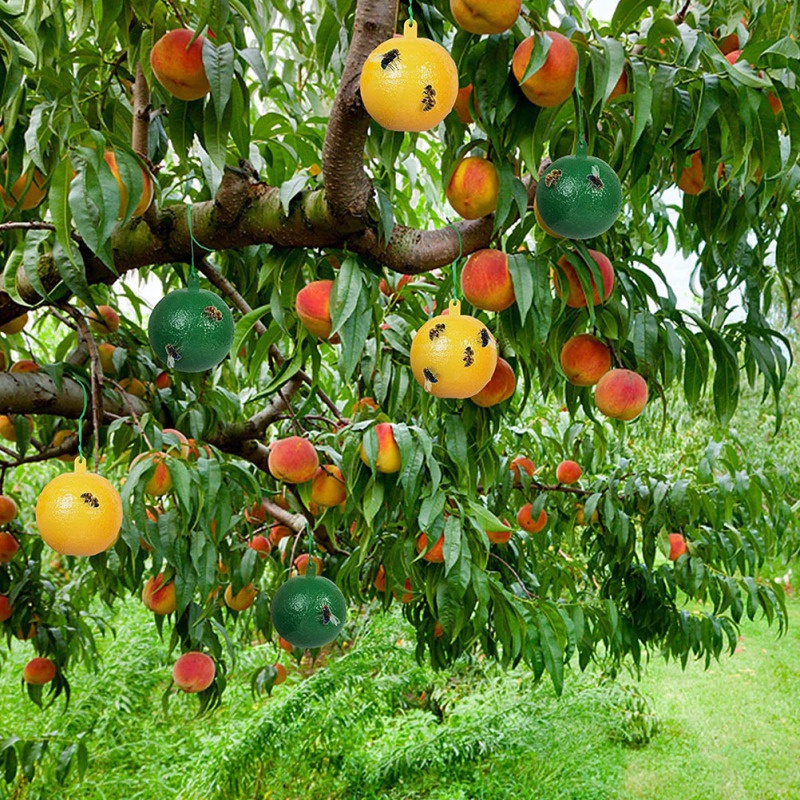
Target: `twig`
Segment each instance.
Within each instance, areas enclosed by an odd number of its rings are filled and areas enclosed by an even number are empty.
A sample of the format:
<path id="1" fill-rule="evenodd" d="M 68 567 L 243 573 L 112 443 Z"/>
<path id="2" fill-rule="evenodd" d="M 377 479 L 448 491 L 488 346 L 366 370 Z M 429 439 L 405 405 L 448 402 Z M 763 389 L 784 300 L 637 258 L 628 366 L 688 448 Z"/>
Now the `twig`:
<path id="1" fill-rule="evenodd" d="M 182 27 L 189 28 L 182 16 L 181 12 L 174 0 L 164 0 L 165 5 L 166 5 L 172 10 Z"/>
<path id="2" fill-rule="evenodd" d="M 123 402 L 145 442 L 149 450 L 153 451 L 154 448 L 139 420 L 130 400 L 130 396 L 117 381 L 107 377 L 103 380 L 111 384 L 120 394 Z"/>
<path id="3" fill-rule="evenodd" d="M 253 310 L 244 298 L 228 280 L 205 259 L 201 259 L 197 265 L 197 269 L 217 288 L 230 299 L 234 306 L 243 314 L 247 314 Z M 340 422 L 344 423 L 345 419 L 336 405 L 325 392 L 318 387 L 313 387 L 319 398 L 331 411 Z M 269 349 L 269 354 L 279 367 L 285 363 L 285 359 L 276 346 L 272 345 Z M 311 377 L 304 370 L 299 370 L 297 375 L 303 382 L 312 387 L 314 383 Z M 258 335 L 263 335 L 267 330 L 261 321 L 257 320 L 252 326 Z"/>
<path id="4" fill-rule="evenodd" d="M 0 223 L 0 231 L 20 229 L 27 230 L 43 230 L 54 231 L 56 230 L 55 226 L 49 223 L 38 221 L 11 221 L 13 222 Z"/>
<path id="5" fill-rule="evenodd" d="M 496 554 L 490 551 L 489 555 L 497 560 L 505 566 L 513 575 L 529 599 L 534 599 L 535 597 L 527 588 L 518 573 L 506 561 Z"/>

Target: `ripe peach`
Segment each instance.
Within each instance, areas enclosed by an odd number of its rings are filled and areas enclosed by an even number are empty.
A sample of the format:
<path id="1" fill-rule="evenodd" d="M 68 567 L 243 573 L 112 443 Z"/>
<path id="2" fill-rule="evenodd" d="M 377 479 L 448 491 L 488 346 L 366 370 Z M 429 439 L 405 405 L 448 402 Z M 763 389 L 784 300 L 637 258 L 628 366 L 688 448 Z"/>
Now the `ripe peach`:
<path id="1" fill-rule="evenodd" d="M 293 574 L 305 575 L 307 571 L 309 558 L 308 553 L 302 553 L 296 557 L 293 563 Z M 323 563 L 321 558 L 317 556 L 312 556 L 311 560 L 314 565 L 316 575 L 320 575 L 323 570 Z"/>
<path id="2" fill-rule="evenodd" d="M 114 153 L 108 150 L 104 152 L 104 158 L 116 180 L 119 188 L 120 202 L 119 218 L 121 219 L 125 216 L 128 206 L 128 191 L 121 177 Z M 152 201 L 154 191 L 152 178 L 146 170 L 141 168 L 144 184 L 142 193 L 134 210 L 132 216 L 135 217 L 139 216 L 145 212 Z M 117 317 L 117 328 L 119 323 Z"/>
<path id="3" fill-rule="evenodd" d="M 718 43 L 718 45 L 722 53 L 726 55 L 732 52 L 740 49 L 740 38 L 737 30 L 734 31 L 721 39 Z M 741 17 L 740 24 L 747 30 L 748 27 L 746 17 Z"/>
<path id="4" fill-rule="evenodd" d="M 11 498 L 0 494 L 0 525 L 6 524 L 14 520 L 17 514 L 17 507 L 15 501 Z"/>
<path id="5" fill-rule="evenodd" d="M 577 524 L 582 525 L 586 524 L 584 506 L 581 504 L 577 504 L 575 518 Z M 599 515 L 596 509 L 592 512 L 589 523 L 594 524 L 599 521 Z"/>
<path id="6" fill-rule="evenodd" d="M 579 334 L 569 339 L 563 346 L 560 353 L 560 363 L 568 381 L 577 386 L 593 386 L 607 372 L 611 369 L 612 364 L 611 351 L 601 340 L 590 334 Z"/>
<path id="7" fill-rule="evenodd" d="M 43 657 L 37 657 L 28 661 L 23 670 L 23 680 L 30 685 L 43 685 L 48 683 L 53 680 L 56 674 L 56 665 L 51 659 Z"/>
<path id="8" fill-rule="evenodd" d="M 502 33 L 512 27 L 519 16 L 521 7 L 521 0 L 450 0 L 450 10 L 456 22 L 462 29 L 475 34 L 497 34 Z"/>
<path id="9" fill-rule="evenodd" d="M 156 377 L 154 382 L 157 389 L 166 389 L 171 387 L 172 383 L 170 374 L 166 371 L 161 371 Z"/>
<path id="10" fill-rule="evenodd" d="M 76 432 L 68 429 L 60 429 L 55 432 L 50 446 L 54 448 L 61 446 L 68 437 L 76 436 Z M 57 459 L 66 462 L 74 462 L 76 458 L 76 454 L 65 454 L 63 455 L 57 456 Z"/>
<path id="11" fill-rule="evenodd" d="M 112 374 L 116 372 L 116 368 L 113 362 L 113 355 L 117 347 L 109 343 L 103 343 L 97 346 L 98 354 L 103 373 Z"/>
<path id="12" fill-rule="evenodd" d="M 187 101 L 197 100 L 209 93 L 210 89 L 202 58 L 203 38 L 201 34 L 190 44 L 194 32 L 187 29 L 175 29 L 167 32 L 154 45 L 150 54 L 150 62 L 154 75 L 162 86 L 176 98 Z"/>
<path id="13" fill-rule="evenodd" d="M 23 330 L 28 321 L 28 315 L 27 312 L 19 316 L 0 326 L 0 332 L 1 332 L 7 335 L 12 335 L 18 333 Z"/>
<path id="14" fill-rule="evenodd" d="M 19 543 L 17 540 L 11 533 L 3 531 L 4 532 L 0 532 L 0 564 L 10 562 L 14 557 L 19 549 Z"/>
<path id="15" fill-rule="evenodd" d="M 91 330 L 99 333 L 113 333 L 118 331 L 120 323 L 120 319 L 118 314 L 112 307 L 105 305 L 97 305 L 97 312 L 91 310 L 87 316 Z"/>
<path id="16" fill-rule="evenodd" d="M 308 440 L 298 436 L 293 436 L 271 442 L 269 447 L 268 466 L 270 473 L 278 480 L 286 483 L 295 484 L 303 483 L 312 479 L 319 465 L 319 459 L 313 445 Z"/>
<path id="17" fill-rule="evenodd" d="M 277 673 L 272 686 L 276 686 L 282 684 L 286 680 L 287 676 L 287 672 L 286 667 L 279 663 L 275 663 L 273 666 Z"/>
<path id="18" fill-rule="evenodd" d="M 499 194 L 499 175 L 493 163 L 484 158 L 476 156 L 470 156 L 461 160 L 455 168 L 446 189 L 446 197 L 453 209 L 464 219 L 474 220 L 492 213 L 496 210 Z"/>
<path id="19" fill-rule="evenodd" d="M 142 592 L 142 601 L 149 610 L 158 615 L 166 615 L 176 612 L 176 588 L 173 580 L 165 583 L 164 573 L 149 578 L 145 583 Z"/>
<path id="20" fill-rule="evenodd" d="M 146 398 L 147 390 L 143 382 L 136 378 L 125 378 L 120 381 L 120 386 L 124 391 L 133 396 L 143 399 Z"/>
<path id="21" fill-rule="evenodd" d="M 440 621 L 436 621 L 434 626 L 433 633 L 434 638 L 440 638 L 444 634 L 444 630 Z"/>
<path id="22" fill-rule="evenodd" d="M 194 651 L 190 651 L 180 656 L 173 666 L 173 681 L 181 690 L 187 693 L 196 693 L 205 690 L 213 683 L 216 673 L 215 664 L 211 657 L 206 654 Z"/>
<path id="23" fill-rule="evenodd" d="M 624 70 L 611 92 L 606 102 L 610 102 L 618 97 L 628 93 L 628 79 L 627 74 Z"/>
<path id="24" fill-rule="evenodd" d="M 9 369 L 9 373 L 14 373 L 18 374 L 25 373 L 34 373 L 40 371 L 40 366 L 33 361 L 28 359 L 24 359 L 13 363 Z"/>
<path id="25" fill-rule="evenodd" d="M 322 465 L 316 471 L 312 479 L 311 500 L 320 506 L 327 507 L 335 506 L 345 501 L 347 493 L 343 475 L 339 467 L 332 465 Z"/>
<path id="26" fill-rule="evenodd" d="M 331 336 L 332 323 L 330 313 L 330 297 L 333 284 L 333 280 L 318 280 L 310 283 L 301 289 L 296 296 L 295 305 L 297 314 L 301 322 L 311 333 L 320 338 L 327 339 Z"/>
<path id="27" fill-rule="evenodd" d="M 152 496 L 162 496 L 170 492 L 173 486 L 172 478 L 165 458 L 160 454 L 154 454 L 150 457 L 155 463 L 155 469 L 152 475 L 145 484 L 144 489 L 145 494 Z"/>
<path id="28" fill-rule="evenodd" d="M 0 595 L 0 623 L 7 621 L 11 616 L 13 612 L 13 606 L 11 606 L 8 596 Z"/>
<path id="29" fill-rule="evenodd" d="M 674 561 L 678 559 L 681 555 L 688 553 L 688 548 L 684 536 L 679 533 L 670 533 L 668 537 L 670 546 L 670 550 L 668 556 L 669 560 Z"/>
<path id="30" fill-rule="evenodd" d="M 432 563 L 444 563 L 443 549 L 444 541 L 443 533 L 427 553 L 425 552 L 428 546 L 428 542 L 427 535 L 423 532 L 417 537 L 416 548 L 418 553 L 424 553 L 423 559 Z"/>
<path id="31" fill-rule="evenodd" d="M 533 36 L 525 38 L 515 50 L 512 61 L 512 69 L 525 97 L 534 104 L 541 107 L 551 107 L 559 105 L 571 96 L 575 86 L 578 63 L 578 52 L 567 37 L 555 31 L 547 31 L 543 33 L 551 42 L 544 64 L 525 81 L 522 81 L 531 59 L 534 40 Z"/>
<path id="32" fill-rule="evenodd" d="M 9 417 L 5 415 L 0 415 L 0 436 L 5 439 L 12 442 L 16 442 L 17 438 L 16 429 L 13 420 Z"/>
<path id="33" fill-rule="evenodd" d="M 516 389 L 516 377 L 511 367 L 505 359 L 498 357 L 494 373 L 487 384 L 475 395 L 470 398 L 476 405 L 483 407 L 491 407 L 505 401 L 513 395 Z"/>
<path id="34" fill-rule="evenodd" d="M 390 286 L 386 278 L 381 278 L 379 285 L 380 292 L 386 296 L 396 300 L 401 299 L 401 294 L 403 289 L 408 283 L 412 281 L 414 276 L 404 274 L 399 277 L 394 288 Z"/>
<path id="35" fill-rule="evenodd" d="M 260 534 L 256 534 L 248 543 L 248 547 L 256 551 L 260 556 L 265 557 L 269 555 L 272 549 L 272 545 L 268 537 L 266 537 Z"/>
<path id="36" fill-rule="evenodd" d="M 269 540 L 273 546 L 277 546 L 282 539 L 294 536 L 293 530 L 287 526 L 277 523 L 270 526 Z"/>
<path id="37" fill-rule="evenodd" d="M 278 644 L 279 648 L 289 653 L 292 653 L 294 649 L 294 646 L 282 637 L 279 637 Z"/>
<path id="38" fill-rule="evenodd" d="M 38 169 L 34 168 L 20 175 L 10 188 L 8 196 L 0 185 L 0 198 L 6 207 L 11 208 L 17 207 L 21 211 L 31 210 L 41 204 L 47 193 L 46 186 L 46 179 Z M 6 162 L 5 153 L 2 158 L 4 166 Z M 2 183 L 2 173 L 0 173 L 0 183 Z"/>
<path id="39" fill-rule="evenodd" d="M 573 308 L 579 308 L 587 306 L 587 299 L 575 268 L 569 261 L 566 256 L 562 256 L 557 263 L 559 269 L 555 270 L 554 281 L 556 292 L 560 298 L 565 288 L 567 293 L 566 305 Z M 605 255 L 589 248 L 590 254 L 599 267 L 603 282 L 603 301 L 600 298 L 595 280 L 588 267 L 582 264 L 581 269 L 589 280 L 593 291 L 593 304 L 596 305 L 607 300 L 613 290 L 614 280 L 614 269 L 609 259 Z M 566 280 L 566 288 L 564 284 L 564 276 Z"/>
<path id="40" fill-rule="evenodd" d="M 532 460 L 524 456 L 517 456 L 510 462 L 509 469 L 514 475 L 514 486 L 518 488 L 522 487 L 521 478 L 521 474 L 520 470 L 524 470 L 531 479 L 535 472 L 535 465 Z"/>
<path id="41" fill-rule="evenodd" d="M 557 465 L 555 474 L 557 482 L 565 484 L 571 484 L 576 482 L 582 476 L 582 469 L 578 463 L 572 460 L 564 460 Z"/>
<path id="42" fill-rule="evenodd" d="M 175 455 L 179 454 L 181 458 L 188 459 L 191 454 L 191 447 L 188 438 L 179 430 L 171 428 L 164 428 L 162 431 L 162 449 L 166 452 Z"/>
<path id="43" fill-rule="evenodd" d="M 250 607 L 254 602 L 258 592 L 257 588 L 251 583 L 241 588 L 234 596 L 231 583 L 225 589 L 224 597 L 225 601 L 229 608 L 236 611 L 243 611 Z"/>
<path id="44" fill-rule="evenodd" d="M 514 287 L 508 267 L 508 257 L 503 251 L 492 249 L 482 249 L 470 255 L 461 273 L 461 287 L 465 299 L 475 307 L 489 311 L 500 312 L 511 306 L 516 301 Z"/>
<path id="45" fill-rule="evenodd" d="M 473 84 L 468 85 L 459 89 L 456 98 L 454 109 L 459 119 L 464 125 L 468 125 L 474 121 L 472 115 L 469 104 L 469 99 L 473 92 Z"/>
<path id="46" fill-rule="evenodd" d="M 378 441 L 378 450 L 375 467 L 380 472 L 386 474 L 398 472 L 401 466 L 401 453 L 395 439 L 391 423 L 380 423 L 375 426 L 375 431 Z M 369 462 L 362 442 L 360 449 L 360 455 L 363 462 L 369 467 Z"/>
<path id="47" fill-rule="evenodd" d="M 379 592 L 384 594 L 386 587 L 386 578 L 385 571 L 383 565 L 379 565 L 379 568 L 373 583 L 375 589 Z"/>
<path id="48" fill-rule="evenodd" d="M 612 418 L 627 421 L 634 419 L 642 412 L 648 402 L 648 388 L 645 379 L 634 371 L 623 369 L 612 369 L 600 378 L 595 389 L 595 403 L 598 409 L 605 415 Z"/>
<path id="49" fill-rule="evenodd" d="M 706 189 L 704 179 L 704 170 L 700 151 L 698 150 L 692 153 L 689 166 L 682 169 L 680 177 L 676 179 L 678 187 L 688 195 L 697 195 Z"/>
<path id="50" fill-rule="evenodd" d="M 532 503 L 527 503 L 518 511 L 517 518 L 517 522 L 522 529 L 530 533 L 536 533 L 542 530 L 545 526 L 547 522 L 547 513 L 543 508 L 535 521 L 532 516 Z"/>
<path id="51" fill-rule="evenodd" d="M 404 590 L 402 596 L 403 597 L 399 597 L 396 589 L 392 589 L 392 593 L 396 600 L 400 600 L 401 603 L 406 604 L 413 600 L 413 592 L 411 583 L 410 578 L 407 578 L 404 585 Z"/>
<path id="52" fill-rule="evenodd" d="M 506 530 L 502 531 L 486 531 L 487 538 L 491 544 L 504 544 L 508 542 L 513 534 L 513 530 Z M 509 522 L 504 518 L 503 523 L 507 528 L 511 528 Z"/>

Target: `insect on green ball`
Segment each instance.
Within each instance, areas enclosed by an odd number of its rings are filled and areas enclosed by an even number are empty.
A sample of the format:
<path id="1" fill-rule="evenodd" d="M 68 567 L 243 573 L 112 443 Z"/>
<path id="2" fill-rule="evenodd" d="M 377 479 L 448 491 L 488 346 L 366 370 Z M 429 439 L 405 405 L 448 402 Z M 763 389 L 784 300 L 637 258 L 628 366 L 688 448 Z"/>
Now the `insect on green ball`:
<path id="1" fill-rule="evenodd" d="M 313 565 L 309 564 L 307 574 L 291 578 L 277 590 L 272 601 L 272 622 L 277 633 L 296 648 L 317 648 L 329 643 L 337 638 L 344 626 L 346 617 L 346 604 L 343 594 L 336 584 L 326 578 L 314 576 Z"/>
<path id="2" fill-rule="evenodd" d="M 152 348 L 158 359 L 170 368 L 180 372 L 201 372 L 217 366 L 230 352 L 234 336 L 234 322 L 230 311 L 222 299 L 214 293 L 194 286 L 168 293 L 153 309 L 148 326 L 148 337 Z"/>
<path id="3" fill-rule="evenodd" d="M 572 239 L 588 239 L 601 235 L 611 228 L 619 216 L 622 203 L 622 192 L 619 178 L 609 164 L 601 159 L 587 155 L 579 149 L 578 154 L 565 156 L 556 160 L 541 177 L 536 189 L 536 204 L 539 215 L 547 227 L 560 236 Z"/>

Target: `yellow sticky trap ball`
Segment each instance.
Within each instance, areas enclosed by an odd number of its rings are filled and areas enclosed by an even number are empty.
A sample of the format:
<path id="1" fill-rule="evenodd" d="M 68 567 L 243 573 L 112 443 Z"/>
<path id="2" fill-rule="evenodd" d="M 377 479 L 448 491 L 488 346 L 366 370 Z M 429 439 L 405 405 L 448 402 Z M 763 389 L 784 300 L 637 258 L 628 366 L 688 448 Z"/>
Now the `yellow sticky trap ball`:
<path id="1" fill-rule="evenodd" d="M 365 61 L 360 78 L 360 92 L 366 110 L 375 121 L 388 130 L 418 132 L 428 130 L 439 124 L 454 107 L 458 92 L 458 69 L 446 49 L 431 40 L 417 37 L 417 23 L 409 20 L 404 24 L 404 36 L 387 40 L 374 49 Z"/>
<path id="2" fill-rule="evenodd" d="M 498 356 L 496 340 L 484 324 L 474 317 L 460 314 L 460 301 L 451 301 L 448 313 L 432 318 L 421 327 L 414 337 L 410 351 L 410 363 L 415 378 L 426 391 L 438 398 L 466 398 L 474 396 L 489 382 L 495 370 Z"/>
<path id="3" fill-rule="evenodd" d="M 87 471 L 85 458 L 77 458 L 74 465 L 74 471 L 59 475 L 45 486 L 38 499 L 35 512 L 37 525 L 42 538 L 51 548 L 64 555 L 91 556 L 108 549 L 116 542 L 122 524 L 123 512 L 120 494 L 110 481 L 96 473 Z"/>

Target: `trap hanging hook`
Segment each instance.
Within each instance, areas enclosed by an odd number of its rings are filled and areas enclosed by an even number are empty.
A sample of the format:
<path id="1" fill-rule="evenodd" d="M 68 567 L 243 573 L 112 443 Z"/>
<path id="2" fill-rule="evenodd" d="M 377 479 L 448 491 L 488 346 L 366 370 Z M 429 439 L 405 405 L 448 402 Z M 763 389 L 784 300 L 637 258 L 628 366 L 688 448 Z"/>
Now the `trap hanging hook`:
<path id="1" fill-rule="evenodd" d="M 458 255 L 452 264 L 453 288 L 453 299 L 455 302 L 458 298 L 457 292 L 458 270 L 458 264 L 463 256 L 463 242 L 461 233 L 457 226 L 451 222 L 446 226 L 452 228 L 456 233 L 459 245 L 459 251 Z"/>
<path id="2" fill-rule="evenodd" d="M 83 392 L 83 396 L 84 400 L 83 404 L 83 408 L 78 421 L 78 440 L 79 460 L 85 463 L 85 459 L 83 449 L 83 430 L 84 422 L 88 406 L 88 395 L 86 386 L 81 382 L 79 382 Z M 97 436 L 97 431 L 95 431 L 95 436 Z"/>

